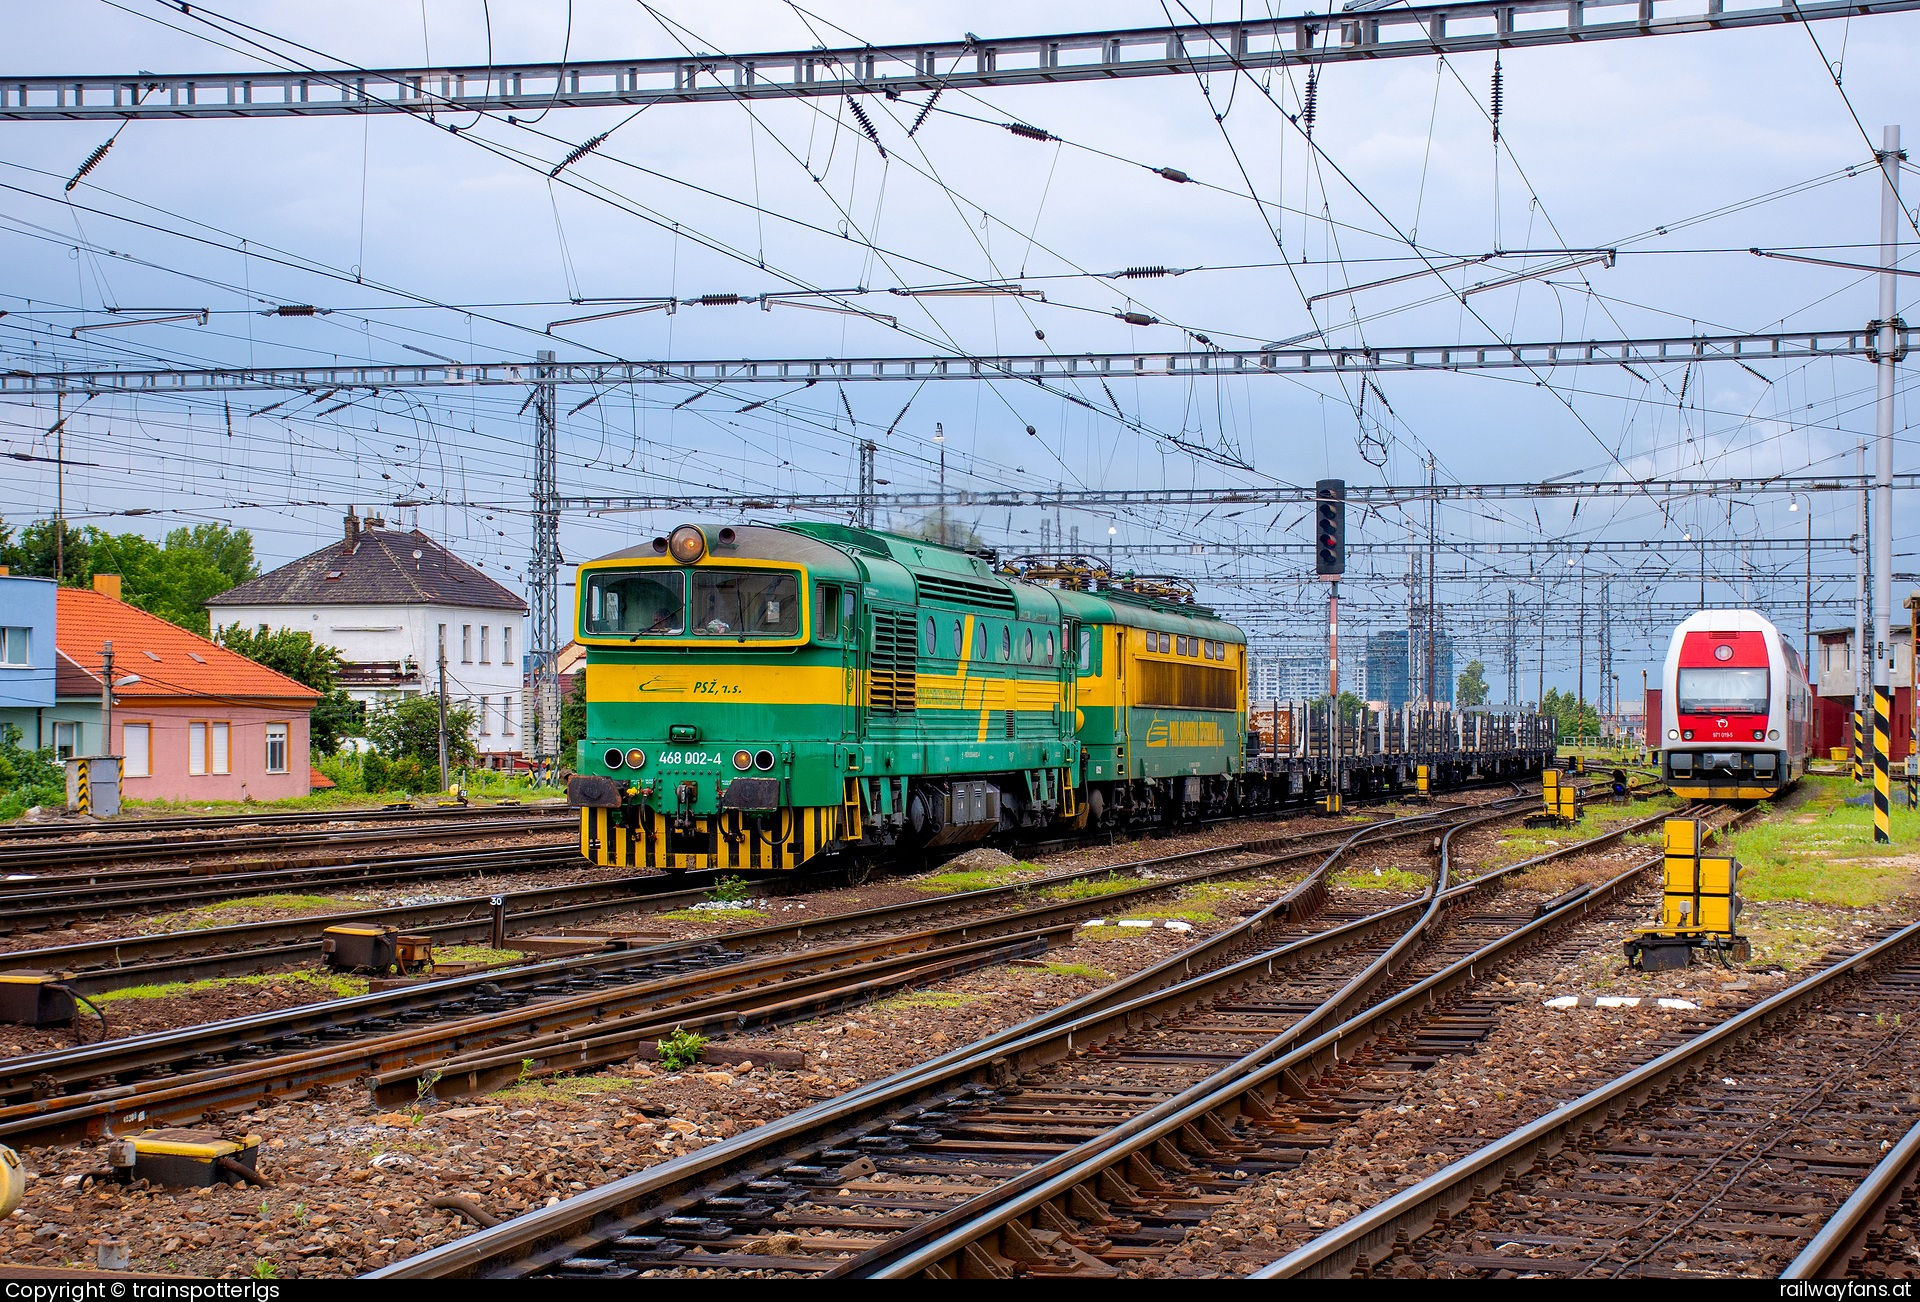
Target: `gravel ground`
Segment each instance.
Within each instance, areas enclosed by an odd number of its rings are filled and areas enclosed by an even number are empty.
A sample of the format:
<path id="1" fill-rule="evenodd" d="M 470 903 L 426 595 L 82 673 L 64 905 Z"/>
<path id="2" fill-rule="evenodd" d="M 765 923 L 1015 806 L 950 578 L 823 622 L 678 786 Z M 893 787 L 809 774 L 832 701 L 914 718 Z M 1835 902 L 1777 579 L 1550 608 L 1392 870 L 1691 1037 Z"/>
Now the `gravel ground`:
<path id="1" fill-rule="evenodd" d="M 1869 908 L 1769 905 L 1769 910 L 1797 909 L 1810 942 L 1786 966 L 1760 953 L 1745 969 L 1698 966 L 1679 972 L 1642 973 L 1625 966 L 1619 944 L 1632 926 L 1651 916 L 1658 902 L 1658 883 L 1650 880 L 1640 892 L 1575 928 L 1551 946 L 1508 965 L 1478 992 L 1501 1001 L 1491 1033 L 1468 1052 L 1444 1057 L 1424 1072 L 1382 1061 L 1403 1038 L 1384 1043 L 1314 1093 L 1322 1112 L 1347 1111 L 1350 1117 L 1299 1121 L 1300 1131 L 1329 1138 L 1298 1167 L 1263 1179 L 1200 1226 L 1167 1256 L 1137 1265 L 1130 1273 L 1148 1277 L 1246 1275 L 1463 1155 L 1672 1047 L 1686 1038 L 1785 987 L 1834 953 L 1857 949 L 1870 929 L 1913 916 L 1911 899 Z M 1575 857 L 1523 875 L 1491 905 L 1502 910 L 1615 875 L 1634 861 L 1658 853 L 1653 847 L 1626 845 Z M 1563 995 L 1645 996 L 1638 1008 L 1546 1008 L 1545 1001 Z M 1699 1010 L 1663 1009 L 1650 1003 L 1659 996 L 1684 999 Z M 1417 1274 L 1418 1266 L 1403 1260 L 1396 1270 Z"/>
<path id="2" fill-rule="evenodd" d="M 1595 960 L 1618 967 L 1622 915 L 1652 904 L 1650 892 L 1575 929 L 1563 943 L 1509 966 L 1486 992 L 1512 999 L 1499 1009 L 1494 1030 L 1471 1053 L 1448 1056 L 1424 1072 L 1384 1065 L 1347 1070 L 1322 1093 L 1359 1112 L 1350 1122 L 1302 1122 L 1299 1129 L 1331 1138 L 1294 1170 L 1269 1176 L 1195 1230 L 1176 1251 L 1136 1272 L 1151 1275 L 1246 1274 L 1464 1154 L 1670 1048 L 1705 1020 L 1716 1021 L 1792 982 L 1787 974 L 1744 975 L 1706 969 L 1622 976 L 1619 992 L 1687 1000 L 1701 1010 L 1543 1006 L 1550 997 L 1587 992 L 1583 974 Z"/>
<path id="3" fill-rule="evenodd" d="M 134 1271 L 216 1275 L 344 1275 L 364 1271 L 458 1237 L 472 1229 L 457 1212 L 431 1207 L 434 1196 L 460 1193 L 495 1215 L 512 1215 L 710 1143 L 1026 1018 L 1177 951 L 1284 892 L 1289 877 L 1205 884 L 1111 917 L 1156 920 L 1154 927 L 1088 927 L 1041 964 L 990 968 L 869 1006 L 855 1013 L 729 1039 L 728 1048 L 797 1050 L 807 1055 L 805 1070 L 737 1069 L 667 1073 L 638 1060 L 597 1076 L 528 1082 L 463 1106 L 397 1114 L 370 1107 L 359 1090 L 339 1087 L 221 1122 L 226 1134 L 255 1133 L 264 1139 L 260 1165 L 273 1189 L 172 1190 L 97 1184 L 83 1177 L 105 1165 L 98 1147 L 36 1148 L 23 1152 L 31 1174 L 26 1205 L 0 1228 L 0 1253 L 17 1265 L 92 1265 L 97 1241 L 110 1235 L 128 1243 Z M 196 995 L 109 1004 L 118 1031 L 200 1022 L 307 1002 L 312 996 L 296 982 L 267 980 Z M 1193 838 L 1092 848 L 1048 857 L 1046 868 L 1084 867 L 1344 822 L 1321 819 L 1204 830 Z M 769 902 L 774 917 L 827 913 L 928 896 L 908 879 L 883 879 L 866 886 Z M 1333 909 L 1372 910 L 1405 898 L 1405 891 L 1337 888 Z M 1387 846 L 1359 866 L 1430 870 L 1430 857 Z M 676 919 L 693 936 L 759 921 Z M 0 1053 L 21 1053 L 37 1047 L 17 1031 L 0 1040 Z M 662 915 L 637 913 L 633 919 L 666 930 Z"/>
<path id="4" fill-rule="evenodd" d="M 494 1215 L 510 1216 L 679 1155 L 1024 1019 L 1175 951 L 1192 935 L 1156 927 L 1057 950 L 1043 966 L 994 967 L 868 1006 L 858 1012 L 731 1038 L 727 1047 L 798 1050 L 808 1056 L 805 1070 L 697 1069 L 671 1074 L 637 1061 L 595 1076 L 523 1084 L 467 1105 L 400 1114 L 369 1107 L 360 1092 L 343 1087 L 227 1121 L 225 1133 L 262 1136 L 260 1168 L 276 1187 L 189 1190 L 97 1185 L 80 1177 L 105 1165 L 101 1148 L 31 1148 L 22 1152 L 30 1173 L 26 1203 L 0 1230 L 5 1260 L 30 1266 L 91 1265 L 101 1237 L 124 1239 L 136 1272 L 239 1276 L 270 1268 L 278 1275 L 353 1275 L 458 1237 L 472 1229 L 458 1214 L 430 1206 L 435 1195 L 462 1194 Z"/>

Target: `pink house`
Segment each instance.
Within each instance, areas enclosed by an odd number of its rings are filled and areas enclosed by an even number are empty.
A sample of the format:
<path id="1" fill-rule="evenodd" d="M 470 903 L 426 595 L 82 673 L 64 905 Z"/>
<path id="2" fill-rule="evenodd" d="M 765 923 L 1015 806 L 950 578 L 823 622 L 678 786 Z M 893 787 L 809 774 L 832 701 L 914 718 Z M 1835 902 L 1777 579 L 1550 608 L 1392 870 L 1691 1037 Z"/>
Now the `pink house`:
<path id="1" fill-rule="evenodd" d="M 64 700 L 100 693 L 110 646 L 113 689 L 108 753 L 123 756 L 123 798 L 133 800 L 276 800 L 310 793 L 309 713 L 319 693 L 118 598 L 119 577 L 100 575 L 93 591 L 61 587 L 57 596 L 58 695 Z"/>

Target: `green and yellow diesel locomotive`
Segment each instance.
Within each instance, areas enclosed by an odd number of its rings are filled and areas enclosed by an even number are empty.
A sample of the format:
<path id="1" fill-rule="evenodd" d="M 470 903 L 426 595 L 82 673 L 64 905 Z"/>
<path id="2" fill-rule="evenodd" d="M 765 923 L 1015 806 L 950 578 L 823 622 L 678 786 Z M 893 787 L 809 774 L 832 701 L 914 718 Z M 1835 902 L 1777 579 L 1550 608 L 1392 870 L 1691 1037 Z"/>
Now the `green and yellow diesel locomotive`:
<path id="1" fill-rule="evenodd" d="M 1133 593 L 1069 591 L 997 573 L 985 558 L 925 540 L 832 523 L 725 528 L 686 524 L 650 544 L 581 565 L 575 636 L 586 648 L 587 730 L 569 786 L 570 803 L 582 809 L 582 854 L 598 864 L 669 869 L 794 869 L 825 853 L 911 852 L 1047 828 L 1180 819 L 1235 804 L 1244 757 L 1246 660 L 1243 634 L 1199 607 Z"/>

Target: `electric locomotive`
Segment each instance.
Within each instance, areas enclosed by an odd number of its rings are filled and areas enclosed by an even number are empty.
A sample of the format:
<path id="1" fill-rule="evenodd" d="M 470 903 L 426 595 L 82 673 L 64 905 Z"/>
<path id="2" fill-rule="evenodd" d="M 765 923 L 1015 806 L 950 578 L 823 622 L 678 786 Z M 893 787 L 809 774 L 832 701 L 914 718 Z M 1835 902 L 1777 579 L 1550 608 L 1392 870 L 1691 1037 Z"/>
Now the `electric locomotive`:
<path id="1" fill-rule="evenodd" d="M 1183 819 L 1237 802 L 1246 714 L 1244 635 L 1203 608 L 1135 593 L 1047 587 L 996 572 L 984 557 L 925 540 L 832 523 L 725 528 L 688 524 L 646 545 L 583 564 L 578 571 L 575 637 L 586 647 L 587 724 L 568 798 L 582 813 L 582 855 L 599 864 L 667 869 L 793 869 L 826 852 L 918 851 L 1049 828 Z"/>
<path id="2" fill-rule="evenodd" d="M 1689 615 L 1673 632 L 1663 669 L 1660 728 L 1663 776 L 1674 794 L 1694 800 L 1755 800 L 1771 798 L 1801 777 L 1806 770 L 1810 723 L 1810 694 L 1805 670 L 1798 652 L 1767 618 L 1751 610 L 1712 610 Z"/>

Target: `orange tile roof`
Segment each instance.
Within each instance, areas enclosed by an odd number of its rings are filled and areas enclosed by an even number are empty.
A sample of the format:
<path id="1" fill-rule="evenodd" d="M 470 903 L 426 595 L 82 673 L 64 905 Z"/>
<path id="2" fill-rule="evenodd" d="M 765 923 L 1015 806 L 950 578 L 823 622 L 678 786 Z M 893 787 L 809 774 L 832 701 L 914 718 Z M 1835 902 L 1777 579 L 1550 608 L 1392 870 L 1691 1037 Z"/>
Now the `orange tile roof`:
<path id="1" fill-rule="evenodd" d="M 296 681 L 150 613 L 95 591 L 63 587 L 58 590 L 56 639 L 59 651 L 96 680 L 102 669 L 102 644 L 113 642 L 115 680 L 137 675 L 139 681 L 115 686 L 116 698 L 216 698 L 228 700 L 272 699 L 311 702 L 321 695 Z"/>

